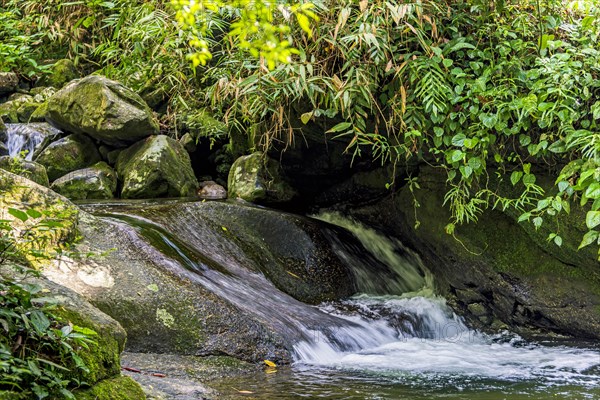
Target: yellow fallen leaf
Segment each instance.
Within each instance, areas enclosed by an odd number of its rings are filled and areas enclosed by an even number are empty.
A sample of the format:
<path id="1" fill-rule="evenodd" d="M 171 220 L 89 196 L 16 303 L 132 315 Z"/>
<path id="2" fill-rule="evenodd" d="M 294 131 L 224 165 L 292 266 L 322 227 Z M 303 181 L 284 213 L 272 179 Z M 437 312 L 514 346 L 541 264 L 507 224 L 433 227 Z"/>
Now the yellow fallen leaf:
<path id="1" fill-rule="evenodd" d="M 286 271 L 288 274 L 298 279 L 299 279 L 301 278 L 297 275 L 289 271 Z"/>
<path id="2" fill-rule="evenodd" d="M 267 360 L 264 360 L 264 363 L 268 366 L 272 368 L 275 368 L 277 365 L 271 361 Z"/>
<path id="3" fill-rule="evenodd" d="M 246 390 L 238 390 L 238 393 L 243 394 L 253 394 L 254 392 Z"/>
<path id="4" fill-rule="evenodd" d="M 269 374 L 276 373 L 277 371 L 277 369 L 273 368 L 267 368 L 265 371 L 265 373 Z"/>

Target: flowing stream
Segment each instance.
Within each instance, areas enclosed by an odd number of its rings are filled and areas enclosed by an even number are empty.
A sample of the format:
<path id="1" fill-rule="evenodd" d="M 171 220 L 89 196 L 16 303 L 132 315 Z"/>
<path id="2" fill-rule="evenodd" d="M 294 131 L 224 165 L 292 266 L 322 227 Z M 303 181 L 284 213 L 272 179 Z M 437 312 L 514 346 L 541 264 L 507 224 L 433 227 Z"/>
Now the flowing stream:
<path id="1" fill-rule="evenodd" d="M 29 123 L 25 124 L 6 124 L 7 130 L 7 139 L 6 144 L 10 157 L 18 157 L 23 158 L 28 161 L 31 161 L 34 155 L 36 148 L 43 143 L 44 139 L 48 136 L 57 135 L 61 131 L 45 123 Z"/>
<path id="2" fill-rule="evenodd" d="M 362 244 L 361 252 L 342 234 L 330 229 L 331 242 L 339 256 L 351 265 L 357 277 L 360 292 L 351 298 L 312 307 L 299 302 L 273 288 L 261 274 L 247 271 L 240 265 L 211 266 L 210 261 L 199 265 L 189 253 L 200 246 L 203 232 L 192 225 L 193 217 L 180 211 L 176 214 L 159 217 L 153 212 L 140 213 L 131 208 L 117 212 L 95 209 L 95 213 L 119 223 L 133 226 L 143 236 L 153 235 L 162 242 L 161 251 L 186 267 L 197 270 L 199 283 L 245 310 L 272 321 L 275 327 L 294 338 L 294 364 L 273 374 L 260 374 L 221 380 L 213 384 L 227 398 L 295 399 L 301 398 L 354 399 L 521 399 L 544 399 L 549 398 L 600 399 L 600 350 L 597 343 L 530 343 L 509 332 L 491 336 L 471 330 L 446 304 L 445 299 L 435 294 L 433 279 L 417 257 L 398 242 L 360 224 L 336 214 L 323 214 L 315 217 L 343 228 Z"/>

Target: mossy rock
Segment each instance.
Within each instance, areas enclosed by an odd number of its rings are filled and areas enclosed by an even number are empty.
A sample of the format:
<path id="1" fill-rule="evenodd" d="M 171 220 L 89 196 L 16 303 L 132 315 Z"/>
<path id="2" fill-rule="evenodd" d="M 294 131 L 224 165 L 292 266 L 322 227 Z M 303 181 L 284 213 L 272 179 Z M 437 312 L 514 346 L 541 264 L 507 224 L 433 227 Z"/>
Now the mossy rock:
<path id="1" fill-rule="evenodd" d="M 99 199 L 109 199 L 114 198 L 117 186 L 117 177 L 115 172 L 109 165 L 104 162 L 98 162 L 91 167 L 71 172 L 64 176 L 54 181 L 51 188 L 58 193 L 72 200 Z"/>
<path id="2" fill-rule="evenodd" d="M 66 375 L 69 380 L 80 381 L 92 385 L 102 380 L 120 376 L 120 355 L 124 348 L 126 340 L 126 332 L 118 322 L 93 306 L 80 295 L 70 289 L 51 281 L 44 276 L 34 277 L 17 268 L 5 268 L 1 274 L 5 278 L 38 285 L 56 302 L 57 306 L 52 312 L 62 324 L 71 324 L 94 331 L 96 334 L 89 337 L 95 342 L 90 344 L 87 348 L 77 348 L 77 353 L 86 365 L 87 370 L 78 369 L 70 365 L 65 366 L 71 369 Z"/>
<path id="3" fill-rule="evenodd" d="M 88 167 L 101 160 L 100 154 L 91 139 L 84 135 L 80 134 L 73 134 L 52 143 L 43 150 L 35 160 L 46 167 L 50 181 L 53 181 L 71 172 Z"/>
<path id="4" fill-rule="evenodd" d="M 271 159 L 260 152 L 256 152 L 252 154 L 238 158 L 231 167 L 228 179 L 228 196 L 231 198 L 240 198 L 248 202 L 268 204 L 289 202 L 296 194 L 292 187 L 286 182 L 277 162 Z"/>
<path id="5" fill-rule="evenodd" d="M 7 156 L 9 155 L 9 150 L 7 146 L 2 142 L 0 140 L 0 157 Z"/>
<path id="6" fill-rule="evenodd" d="M 195 196 L 198 183 L 191 166 L 190 157 L 181 144 L 175 140 L 163 135 L 158 135 L 139 142 L 119 154 L 116 166 L 119 177 L 122 181 L 121 198 L 188 197 Z"/>
<path id="7" fill-rule="evenodd" d="M 57 88 L 61 88 L 67 83 L 71 81 L 80 77 L 73 61 L 66 59 L 61 59 L 54 63 L 54 65 L 52 66 L 50 74 L 43 78 L 40 83 L 45 85 L 50 86 Z"/>
<path id="8" fill-rule="evenodd" d="M 150 109 L 140 96 L 121 84 L 101 76 L 89 76 L 71 82 L 49 99 L 46 118 L 49 122 L 63 130 L 75 133 L 83 133 L 108 144 L 117 146 L 130 144 L 148 136 L 159 134 L 159 126 Z"/>
<path id="9" fill-rule="evenodd" d="M 0 117 L 0 142 L 5 142 L 7 138 L 6 135 L 7 132 L 7 128 L 3 120 Z"/>
<path id="10" fill-rule="evenodd" d="M 33 122 L 40 122 L 45 121 L 47 112 L 48 110 L 48 102 L 46 101 L 42 103 L 36 103 L 37 107 L 33 112 L 30 117 L 30 121 Z"/>
<path id="11" fill-rule="evenodd" d="M 0 168 L 10 172 L 24 177 L 43 186 L 48 187 L 49 185 L 49 179 L 45 167 L 39 163 L 11 157 L 7 156 L 2 156 L 0 159 Z"/>
<path id="12" fill-rule="evenodd" d="M 76 391 L 75 396 L 77 400 L 143 400 L 147 398 L 144 392 L 138 383 L 129 377 L 125 376 L 121 376 L 119 377 L 102 380 L 89 389 Z"/>
<path id="13" fill-rule="evenodd" d="M 44 103 L 32 102 L 27 102 L 19 105 L 17 112 L 17 116 L 20 122 L 26 123 L 27 122 L 42 122 L 45 120 L 45 116 L 43 115 L 40 116 L 40 113 L 35 113 Z"/>
<path id="14" fill-rule="evenodd" d="M 56 228 L 43 244 L 44 248 L 39 248 L 40 243 L 24 243 L 23 246 L 37 246 L 36 250 L 51 252 L 61 245 L 74 241 L 78 236 L 77 224 L 79 211 L 69 200 L 49 189 L 21 176 L 13 174 L 0 168 L 0 210 L 5 210 L 9 207 L 25 211 L 32 209 L 45 213 L 61 220 L 61 226 Z M 23 229 L 28 225 L 5 213 L 1 218 L 12 220 L 12 224 L 15 229 Z M 44 261 L 39 259 L 28 259 L 30 263 L 38 264 Z M 26 253 L 27 248 L 21 249 Z"/>

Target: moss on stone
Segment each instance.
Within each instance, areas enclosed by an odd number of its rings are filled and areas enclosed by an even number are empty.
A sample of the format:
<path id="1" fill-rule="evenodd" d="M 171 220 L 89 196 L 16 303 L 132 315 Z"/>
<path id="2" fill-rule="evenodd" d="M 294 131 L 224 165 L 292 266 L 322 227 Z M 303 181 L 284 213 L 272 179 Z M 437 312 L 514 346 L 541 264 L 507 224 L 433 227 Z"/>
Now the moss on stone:
<path id="1" fill-rule="evenodd" d="M 99 153 L 91 139 L 85 135 L 77 134 L 73 134 L 52 143 L 41 152 L 36 161 L 46 167 L 49 179 L 53 181 L 71 172 L 88 167 L 101 160 Z"/>
<path id="2" fill-rule="evenodd" d="M 114 170 L 104 162 L 98 162 L 90 167 L 72 172 L 54 181 L 51 188 L 60 194 L 72 200 L 97 199 L 109 199 L 113 198 L 117 187 L 117 178 Z"/>
<path id="3" fill-rule="evenodd" d="M 65 131 L 77 133 L 84 133 L 98 140 L 111 145 L 120 145 L 129 144 L 151 135 L 159 134 L 159 126 L 150 109 L 139 95 L 119 83 L 100 76 L 93 75 L 71 82 L 49 99 L 46 118 L 49 122 Z"/>
<path id="4" fill-rule="evenodd" d="M 49 187 L 49 179 L 45 167 L 38 163 L 8 156 L 2 156 L 0 159 L 0 168 L 10 172 L 14 174 L 22 176 L 45 187 Z"/>
<path id="5" fill-rule="evenodd" d="M 139 142 L 119 154 L 116 167 L 119 176 L 123 183 L 121 197 L 126 198 L 186 197 L 195 196 L 198 183 L 191 166 L 191 161 L 188 154 L 180 143 L 164 135 L 158 135 Z"/>
<path id="6" fill-rule="evenodd" d="M 260 152 L 255 153 L 238 158 L 231 167 L 228 179 L 228 196 L 231 198 L 240 198 L 249 202 L 262 203 L 277 203 L 288 202 L 295 196 L 295 192 L 285 180 L 277 162 L 271 159 Z"/>
<path id="7" fill-rule="evenodd" d="M 102 380 L 92 387 L 85 390 L 79 390 L 74 393 L 77 400 L 142 400 L 147 398 L 139 384 L 129 377 L 125 376 L 120 376 L 114 378 Z"/>

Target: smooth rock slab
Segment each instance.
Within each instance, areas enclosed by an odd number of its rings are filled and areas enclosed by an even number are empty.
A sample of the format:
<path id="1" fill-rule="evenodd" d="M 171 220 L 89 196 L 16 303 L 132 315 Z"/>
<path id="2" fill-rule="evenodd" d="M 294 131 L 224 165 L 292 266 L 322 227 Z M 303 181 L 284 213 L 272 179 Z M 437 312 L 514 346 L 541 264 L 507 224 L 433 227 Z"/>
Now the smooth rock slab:
<path id="1" fill-rule="evenodd" d="M 75 133 L 84 133 L 96 139 L 111 145 L 127 145 L 151 135 L 159 134 L 159 126 L 150 109 L 140 96 L 125 86 L 101 76 L 89 76 L 82 79 L 72 81 L 49 99 L 46 117 L 49 122 L 63 130 Z"/>

